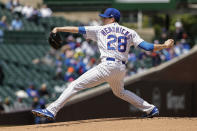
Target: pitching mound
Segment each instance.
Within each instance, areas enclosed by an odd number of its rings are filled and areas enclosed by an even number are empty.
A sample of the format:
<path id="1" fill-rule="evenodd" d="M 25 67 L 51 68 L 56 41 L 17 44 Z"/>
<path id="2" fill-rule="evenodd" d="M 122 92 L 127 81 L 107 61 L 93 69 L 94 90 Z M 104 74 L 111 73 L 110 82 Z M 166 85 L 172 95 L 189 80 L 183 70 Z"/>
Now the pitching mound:
<path id="1" fill-rule="evenodd" d="M 83 120 L 70 122 L 66 122 L 47 124 L 34 125 L 24 126 L 5 127 L 1 127 L 1 131 L 129 131 L 134 130 L 134 131 L 138 130 L 143 131 L 197 131 L 197 118 L 165 118 L 162 117 L 158 118 L 141 119 L 135 118 L 119 118 L 103 119 Z"/>

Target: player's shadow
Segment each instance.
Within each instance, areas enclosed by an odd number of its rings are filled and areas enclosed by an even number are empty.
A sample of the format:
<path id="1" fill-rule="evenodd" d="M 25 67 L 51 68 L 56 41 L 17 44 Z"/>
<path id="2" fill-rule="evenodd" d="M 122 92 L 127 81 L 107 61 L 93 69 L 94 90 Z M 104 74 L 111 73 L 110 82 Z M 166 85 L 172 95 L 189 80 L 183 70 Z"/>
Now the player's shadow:
<path id="1" fill-rule="evenodd" d="M 118 118 L 110 118 L 96 119 L 82 120 L 75 121 L 63 123 L 62 122 L 54 123 L 53 123 L 49 125 L 39 125 L 35 128 L 44 128 L 53 127 L 68 126 L 81 124 L 86 123 L 93 123 L 98 122 L 113 121 L 125 120 L 140 119 L 145 119 L 142 117 L 122 117 Z"/>

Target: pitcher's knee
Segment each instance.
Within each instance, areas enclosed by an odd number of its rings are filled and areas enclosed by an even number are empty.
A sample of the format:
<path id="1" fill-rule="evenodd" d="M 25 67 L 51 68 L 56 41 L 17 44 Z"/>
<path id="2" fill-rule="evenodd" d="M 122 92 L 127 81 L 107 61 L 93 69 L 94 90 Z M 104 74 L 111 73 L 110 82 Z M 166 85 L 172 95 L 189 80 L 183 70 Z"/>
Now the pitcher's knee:
<path id="1" fill-rule="evenodd" d="M 114 95 L 121 98 L 124 97 L 125 92 L 124 94 L 125 90 L 123 89 L 121 90 L 112 90 Z"/>
<path id="2" fill-rule="evenodd" d="M 69 86 L 68 87 L 68 88 L 72 88 L 75 92 L 77 92 L 83 89 L 80 85 L 80 84 L 75 81 L 71 82 Z"/>

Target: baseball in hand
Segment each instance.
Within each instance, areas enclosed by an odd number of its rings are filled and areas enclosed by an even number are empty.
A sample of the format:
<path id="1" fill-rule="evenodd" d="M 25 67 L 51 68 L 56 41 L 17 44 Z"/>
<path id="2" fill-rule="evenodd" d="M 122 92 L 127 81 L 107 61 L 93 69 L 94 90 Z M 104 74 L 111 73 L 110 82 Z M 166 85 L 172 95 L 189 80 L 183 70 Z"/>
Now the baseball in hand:
<path id="1" fill-rule="evenodd" d="M 57 33 L 57 28 L 54 28 L 52 31 L 52 33 Z"/>
<path id="2" fill-rule="evenodd" d="M 172 39 L 167 39 L 169 40 L 165 41 L 164 46 L 165 44 L 166 48 L 170 48 L 173 47 L 174 44 L 174 40 Z"/>

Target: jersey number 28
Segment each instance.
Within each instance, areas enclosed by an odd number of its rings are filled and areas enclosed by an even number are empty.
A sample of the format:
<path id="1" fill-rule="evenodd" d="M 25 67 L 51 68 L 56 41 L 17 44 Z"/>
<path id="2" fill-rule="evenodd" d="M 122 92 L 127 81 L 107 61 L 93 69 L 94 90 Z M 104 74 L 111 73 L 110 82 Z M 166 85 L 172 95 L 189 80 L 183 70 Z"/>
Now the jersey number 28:
<path id="1" fill-rule="evenodd" d="M 114 35 L 110 35 L 106 38 L 111 40 L 109 41 L 108 41 L 107 45 L 107 49 L 110 50 L 115 50 L 115 47 L 112 47 L 111 44 L 116 43 L 118 39 L 118 51 L 121 52 L 125 52 L 126 51 L 127 43 L 127 37 L 123 36 L 120 36 L 118 37 Z"/>

